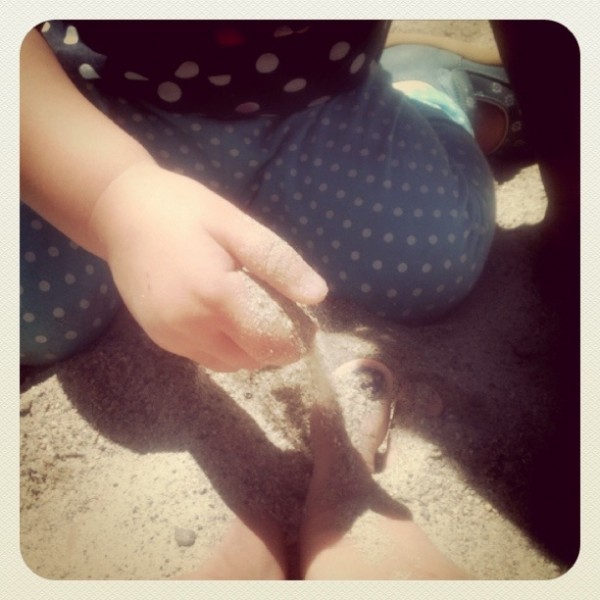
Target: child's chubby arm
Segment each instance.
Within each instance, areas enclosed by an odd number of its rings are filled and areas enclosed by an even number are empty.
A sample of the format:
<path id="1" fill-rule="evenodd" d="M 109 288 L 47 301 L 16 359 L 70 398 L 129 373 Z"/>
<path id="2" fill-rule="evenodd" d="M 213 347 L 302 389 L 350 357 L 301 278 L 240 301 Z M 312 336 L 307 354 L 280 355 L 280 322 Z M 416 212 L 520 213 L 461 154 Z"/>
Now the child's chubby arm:
<path id="1" fill-rule="evenodd" d="M 142 146 L 87 101 L 69 80 L 40 34 L 33 30 L 24 41 L 21 53 L 21 187 L 23 200 L 81 246 L 108 261 L 117 286 L 129 310 L 151 338 L 163 348 L 216 370 L 233 370 L 292 362 L 300 355 L 287 330 L 278 320 L 258 319 L 244 269 L 296 302 L 313 305 L 323 300 L 328 290 L 324 280 L 285 242 L 230 203 L 192 179 L 160 168 Z"/>
<path id="2" fill-rule="evenodd" d="M 20 94 L 21 198 L 49 221 L 82 246 L 104 258 L 105 251 L 89 223 L 94 206 L 104 189 L 126 169 L 136 164 L 153 162 L 146 150 L 83 97 L 68 78 L 41 34 L 34 30 L 25 37 L 21 50 Z"/>

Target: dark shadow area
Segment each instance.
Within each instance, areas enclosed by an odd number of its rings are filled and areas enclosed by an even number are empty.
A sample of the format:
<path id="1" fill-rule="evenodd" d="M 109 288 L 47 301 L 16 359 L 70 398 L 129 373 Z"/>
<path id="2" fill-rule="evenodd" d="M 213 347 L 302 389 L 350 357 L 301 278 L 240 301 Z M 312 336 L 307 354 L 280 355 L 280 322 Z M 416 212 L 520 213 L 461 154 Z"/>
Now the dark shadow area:
<path id="1" fill-rule="evenodd" d="M 574 311 L 568 324 L 561 321 L 562 314 L 541 293 L 534 275 L 543 242 L 541 225 L 508 230 L 498 229 L 486 269 L 470 297 L 452 313 L 433 325 L 411 328 L 388 324 L 362 315 L 354 333 L 378 346 L 380 358 L 396 369 L 401 395 L 396 417 L 399 424 L 409 427 L 442 448 L 446 456 L 455 461 L 469 483 L 496 508 L 513 522 L 545 553 L 565 570 L 575 562 L 579 549 L 579 360 L 578 313 Z M 433 417 L 419 397 L 419 385 L 424 385 L 442 400 L 443 409 Z M 331 331 L 352 331 L 352 325 L 339 316 L 349 313 L 340 304 L 327 325 Z M 396 357 L 394 366 L 389 364 L 389 356 Z"/>
<path id="2" fill-rule="evenodd" d="M 255 421 L 200 369 L 188 361 L 162 351 L 153 345 L 127 314 L 123 313 L 113 328 L 94 350 L 94 361 L 84 353 L 57 369 L 57 375 L 72 404 L 87 421 L 104 436 L 136 453 L 189 451 L 227 506 L 236 513 L 253 505 L 284 523 L 288 522 L 293 516 L 278 514 L 278 507 L 290 503 L 301 506 L 311 465 L 301 452 L 280 450 L 270 442 Z"/>
<path id="3" fill-rule="evenodd" d="M 580 437 L 580 117 L 581 94 L 580 51 L 577 40 L 564 25 L 546 20 L 491 21 L 501 57 L 522 110 L 528 136 L 539 164 L 541 175 L 548 198 L 548 209 L 544 220 L 541 247 L 536 260 L 535 276 L 546 304 L 554 309 L 557 326 L 549 377 L 556 387 L 558 396 L 553 415 L 556 425 L 543 452 L 537 458 L 528 483 L 537 511 L 532 515 L 533 527 L 540 536 L 547 527 L 556 528 L 557 552 L 567 565 L 573 565 L 579 553 L 580 519 L 580 476 L 579 459 Z M 544 91 L 545 83 L 560 72 L 560 92 L 549 97 Z M 546 493 L 555 480 L 552 500 Z"/>

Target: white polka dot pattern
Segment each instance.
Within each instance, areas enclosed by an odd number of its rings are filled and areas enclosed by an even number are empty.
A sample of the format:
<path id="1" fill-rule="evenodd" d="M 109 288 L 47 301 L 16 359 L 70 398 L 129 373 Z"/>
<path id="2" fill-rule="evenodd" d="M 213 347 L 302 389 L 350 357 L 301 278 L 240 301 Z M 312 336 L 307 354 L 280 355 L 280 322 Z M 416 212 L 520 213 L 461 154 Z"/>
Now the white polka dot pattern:
<path id="1" fill-rule="evenodd" d="M 334 94 L 356 87 L 368 76 L 367 63 L 375 63 L 385 43 L 386 23 L 373 21 L 337 21 L 334 28 L 328 21 L 292 22 L 287 23 L 251 21 L 222 26 L 212 21 L 191 21 L 178 31 L 175 24 L 162 21 L 160 33 L 155 24 L 142 21 L 129 23 L 127 31 L 113 22 L 83 22 L 66 26 L 60 40 L 60 45 L 76 48 L 83 54 L 91 48 L 96 57 L 97 66 L 92 60 L 81 61 L 78 67 L 79 76 L 86 81 L 103 80 L 102 85 L 127 99 L 138 99 L 157 104 L 167 110 L 193 112 L 222 117 L 229 117 L 261 114 L 285 114 L 326 103 Z M 177 43 L 167 45 L 170 31 Z M 53 28 L 48 25 L 45 34 L 51 37 Z M 97 58 L 106 55 L 107 60 Z"/>
<path id="2" fill-rule="evenodd" d="M 191 79 L 199 75 L 200 70 L 198 64 L 192 61 L 187 61 L 182 63 L 175 72 L 175 76 L 181 79 Z"/>
<path id="3" fill-rule="evenodd" d="M 166 81 L 159 84 L 157 90 L 158 97 L 162 100 L 169 103 L 174 103 L 178 101 L 182 96 L 182 90 L 180 86 L 176 83 L 170 81 Z"/>
<path id="4" fill-rule="evenodd" d="M 346 57 L 349 52 L 351 48 L 350 44 L 344 41 L 339 41 L 332 46 L 329 53 L 329 59 L 332 61 L 338 61 Z"/>
<path id="5" fill-rule="evenodd" d="M 256 70 L 260 73 L 266 74 L 267 73 L 271 73 L 276 70 L 279 64 L 279 58 L 275 54 L 271 53 L 266 53 L 259 56 L 256 62 Z"/>
<path id="6" fill-rule="evenodd" d="M 119 306 L 119 301 L 106 264 L 101 260 L 82 250 L 50 225 L 44 222 L 31 209 L 21 204 L 21 251 L 23 259 L 21 266 L 21 361 L 25 364 L 45 364 L 64 357 L 88 344 L 101 329 L 95 328 L 96 332 L 92 334 L 92 323 L 95 319 L 108 325 Z"/>

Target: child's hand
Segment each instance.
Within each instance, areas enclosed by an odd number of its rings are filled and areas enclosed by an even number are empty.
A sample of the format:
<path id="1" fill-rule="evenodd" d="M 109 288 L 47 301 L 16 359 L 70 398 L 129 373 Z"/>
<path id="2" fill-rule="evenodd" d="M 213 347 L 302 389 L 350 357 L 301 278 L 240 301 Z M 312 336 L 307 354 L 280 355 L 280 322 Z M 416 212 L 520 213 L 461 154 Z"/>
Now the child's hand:
<path id="1" fill-rule="evenodd" d="M 300 350 L 291 338 L 289 328 L 278 319 L 261 316 L 248 284 L 249 278 L 239 269 L 243 267 L 293 301 L 312 305 L 323 300 L 327 292 L 325 281 L 311 269 L 289 245 L 227 201 L 191 179 L 168 171 L 148 162 L 130 168 L 110 185 L 97 202 L 90 223 L 110 264 L 115 282 L 129 310 L 151 338 L 165 349 L 216 370 L 233 370 L 288 363 L 298 359 Z"/>

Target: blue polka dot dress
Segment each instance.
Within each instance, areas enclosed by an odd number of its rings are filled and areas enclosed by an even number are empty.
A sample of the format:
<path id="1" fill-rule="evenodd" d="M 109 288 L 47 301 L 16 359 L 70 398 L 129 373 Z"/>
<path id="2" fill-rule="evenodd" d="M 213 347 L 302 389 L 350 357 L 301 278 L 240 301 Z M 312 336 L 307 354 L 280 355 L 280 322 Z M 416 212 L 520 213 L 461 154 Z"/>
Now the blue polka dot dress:
<path id="1" fill-rule="evenodd" d="M 453 100 L 437 90 L 411 98 L 392 87 L 403 75 L 385 70 L 378 63 L 386 34 L 385 22 L 321 22 L 201 22 L 201 35 L 192 31 L 195 22 L 187 22 L 180 36 L 175 35 L 177 23 L 152 22 L 151 30 L 134 32 L 140 42 L 136 50 L 124 50 L 133 35 L 122 21 L 112 36 L 106 32 L 114 22 L 97 23 L 46 23 L 41 29 L 68 74 L 91 101 L 146 147 L 160 164 L 202 182 L 286 238 L 327 280 L 332 294 L 355 301 L 379 315 L 399 322 L 420 323 L 437 319 L 466 297 L 481 274 L 493 235 L 495 218 L 493 181 L 486 161 L 476 144 L 464 112 Z M 77 247 L 25 206 L 22 218 L 22 362 L 41 363 L 70 355 L 98 335 L 119 306 L 107 265 Z M 179 52 L 163 55 L 155 44 L 158 38 L 178 41 Z"/>

